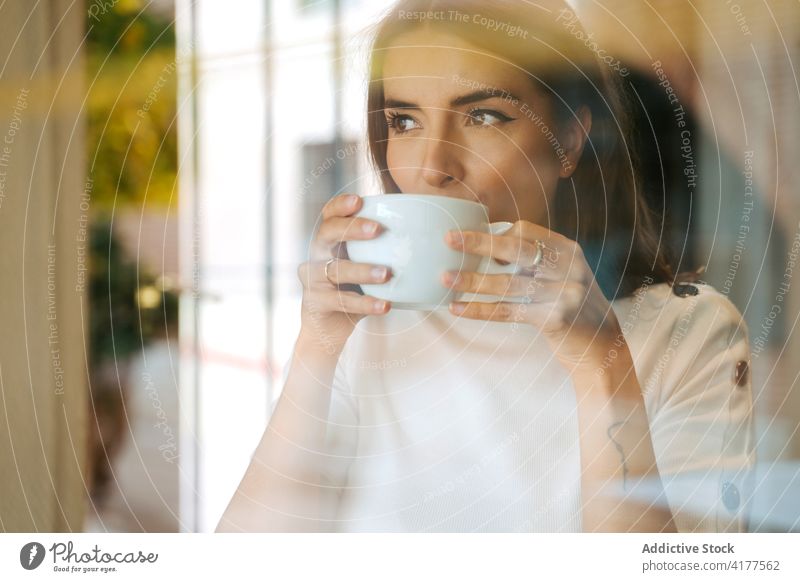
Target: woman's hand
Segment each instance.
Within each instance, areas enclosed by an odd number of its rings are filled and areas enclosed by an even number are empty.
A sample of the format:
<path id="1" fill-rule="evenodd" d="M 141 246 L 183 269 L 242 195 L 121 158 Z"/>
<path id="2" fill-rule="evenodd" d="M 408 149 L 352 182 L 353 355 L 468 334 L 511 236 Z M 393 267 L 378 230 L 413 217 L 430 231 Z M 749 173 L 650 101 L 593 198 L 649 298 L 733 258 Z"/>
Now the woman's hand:
<path id="1" fill-rule="evenodd" d="M 492 303 L 478 302 L 455 302 L 451 304 L 451 312 L 468 318 L 530 324 L 539 328 L 547 337 L 556 356 L 571 374 L 596 369 L 607 355 L 608 346 L 622 331 L 610 305 L 597 284 L 580 247 L 576 242 L 537 224 L 519 220 L 504 234 L 496 235 L 475 231 L 450 231 L 445 239 L 450 248 L 519 265 L 518 274 L 483 274 L 475 272 L 448 272 L 443 275 L 442 283 L 460 292 L 494 295 L 509 298 L 523 298 L 523 303 L 504 301 Z M 544 243 L 543 255 L 538 265 L 534 266 L 538 240 Z"/>
<path id="2" fill-rule="evenodd" d="M 348 260 L 344 241 L 372 239 L 381 233 L 381 225 L 375 221 L 353 216 L 362 206 L 361 196 L 351 194 L 334 196 L 322 209 L 322 220 L 310 248 L 310 260 L 301 264 L 298 269 L 298 275 L 303 285 L 301 332 L 319 344 L 330 354 L 339 353 L 359 320 L 369 314 L 386 314 L 390 308 L 389 302 L 358 293 L 347 288 L 362 283 L 383 283 L 391 278 L 390 269 L 386 266 L 355 263 Z M 334 259 L 328 267 L 326 278 L 325 267 L 330 259 Z"/>

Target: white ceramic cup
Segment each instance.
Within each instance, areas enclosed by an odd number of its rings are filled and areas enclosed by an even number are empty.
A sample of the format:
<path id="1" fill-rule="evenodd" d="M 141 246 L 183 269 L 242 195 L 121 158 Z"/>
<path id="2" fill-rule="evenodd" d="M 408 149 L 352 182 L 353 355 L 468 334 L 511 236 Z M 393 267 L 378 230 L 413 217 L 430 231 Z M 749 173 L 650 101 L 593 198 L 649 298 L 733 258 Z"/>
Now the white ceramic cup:
<path id="1" fill-rule="evenodd" d="M 519 299 L 455 292 L 443 284 L 441 276 L 446 271 L 473 271 L 490 274 L 516 272 L 516 264 L 501 265 L 492 259 L 452 249 L 444 240 L 448 230 L 470 230 L 502 235 L 513 225 L 508 222 L 488 223 L 488 210 L 486 206 L 476 202 L 444 196 L 421 194 L 386 194 L 364 197 L 362 207 L 356 215 L 379 222 L 384 230 L 374 239 L 345 242 L 350 261 L 389 266 L 392 273 L 391 280 L 382 284 L 361 284 L 364 294 L 391 301 L 394 309 L 428 310 L 447 309 L 449 303 L 457 300 L 514 301 Z"/>

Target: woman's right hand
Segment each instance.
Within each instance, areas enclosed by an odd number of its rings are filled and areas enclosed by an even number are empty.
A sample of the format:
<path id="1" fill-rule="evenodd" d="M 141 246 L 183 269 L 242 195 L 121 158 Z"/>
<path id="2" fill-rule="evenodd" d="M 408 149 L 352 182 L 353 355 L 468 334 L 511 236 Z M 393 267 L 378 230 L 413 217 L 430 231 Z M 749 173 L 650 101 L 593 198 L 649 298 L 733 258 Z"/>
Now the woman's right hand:
<path id="1" fill-rule="evenodd" d="M 362 207 L 362 197 L 352 194 L 343 194 L 333 198 L 326 203 L 322 211 L 322 221 L 310 246 L 310 260 L 301 264 L 298 269 L 298 275 L 303 285 L 301 320 L 301 332 L 331 354 L 340 352 L 359 320 L 368 315 L 378 315 L 387 313 L 391 307 L 389 302 L 347 289 L 353 285 L 384 283 L 390 279 L 391 273 L 387 266 L 350 262 L 343 241 L 372 239 L 379 235 L 382 229 L 380 223 L 353 215 Z M 328 269 L 329 281 L 325 274 L 325 264 L 334 257 Z"/>

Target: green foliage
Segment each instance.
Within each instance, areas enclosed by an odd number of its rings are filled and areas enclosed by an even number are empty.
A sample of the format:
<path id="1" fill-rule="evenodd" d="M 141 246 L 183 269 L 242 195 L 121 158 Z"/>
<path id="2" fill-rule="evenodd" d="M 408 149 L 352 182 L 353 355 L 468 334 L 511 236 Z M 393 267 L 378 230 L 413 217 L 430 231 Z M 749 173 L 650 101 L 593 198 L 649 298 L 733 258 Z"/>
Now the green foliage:
<path id="1" fill-rule="evenodd" d="M 87 78 L 89 86 L 87 105 L 87 151 L 89 171 L 94 180 L 93 204 L 97 210 L 107 210 L 115 204 L 161 206 L 176 206 L 177 154 L 176 105 L 177 71 L 175 64 L 175 47 L 174 26 L 172 20 L 137 10 L 138 2 L 119 1 L 105 13 L 87 18 Z"/>
<path id="2" fill-rule="evenodd" d="M 137 263 L 127 256 L 114 235 L 110 222 L 105 220 L 94 220 L 91 226 L 90 239 L 90 258 L 89 301 L 91 306 L 90 329 L 90 352 L 93 365 L 108 358 L 120 360 L 141 349 L 155 337 L 164 336 L 176 326 L 178 311 L 178 298 L 173 292 L 161 289 L 157 280 L 152 274 L 138 268 Z M 137 298 L 140 290 L 146 288 L 154 288 L 160 296 L 157 304 L 151 308 L 140 306 Z"/>
<path id="3" fill-rule="evenodd" d="M 172 18 L 141 10 L 142 2 L 134 0 L 98 3 L 93 12 L 91 1 L 87 6 L 87 155 L 88 173 L 93 178 L 91 233 L 91 251 L 89 271 L 90 299 L 90 356 L 93 366 L 112 358 L 121 360 L 148 344 L 152 339 L 176 328 L 178 298 L 174 293 L 160 289 L 154 277 L 125 255 L 106 217 L 111 209 L 123 206 L 177 208 L 177 161 L 175 36 Z M 161 295 L 153 308 L 143 308 L 137 300 L 143 288 Z"/>

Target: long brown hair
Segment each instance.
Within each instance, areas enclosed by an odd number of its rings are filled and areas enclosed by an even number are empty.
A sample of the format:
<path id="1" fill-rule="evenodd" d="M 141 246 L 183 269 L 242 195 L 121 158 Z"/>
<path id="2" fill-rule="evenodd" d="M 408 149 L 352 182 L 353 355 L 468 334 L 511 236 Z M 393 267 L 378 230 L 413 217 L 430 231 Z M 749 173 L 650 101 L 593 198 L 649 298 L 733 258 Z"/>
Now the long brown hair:
<path id="1" fill-rule="evenodd" d="M 559 182 L 547 227 L 579 243 L 600 287 L 608 299 L 629 296 L 642 285 L 663 282 L 675 283 L 664 245 L 660 243 L 655 216 L 645 202 L 638 177 L 636 156 L 627 142 L 631 135 L 627 100 L 620 76 L 624 69 L 614 69 L 598 59 L 596 43 L 592 44 L 569 6 L 561 0 L 537 0 L 536 4 L 521 1 L 483 0 L 399 0 L 374 27 L 371 55 L 367 110 L 367 138 L 371 161 L 379 174 L 384 192 L 400 192 L 387 167 L 387 125 L 384 114 L 383 65 L 386 51 L 397 35 L 424 27 L 456 35 L 525 72 L 550 98 L 554 106 L 556 127 L 574 118 L 579 106 L 586 105 L 592 113 L 592 126 L 582 155 L 572 176 Z"/>

